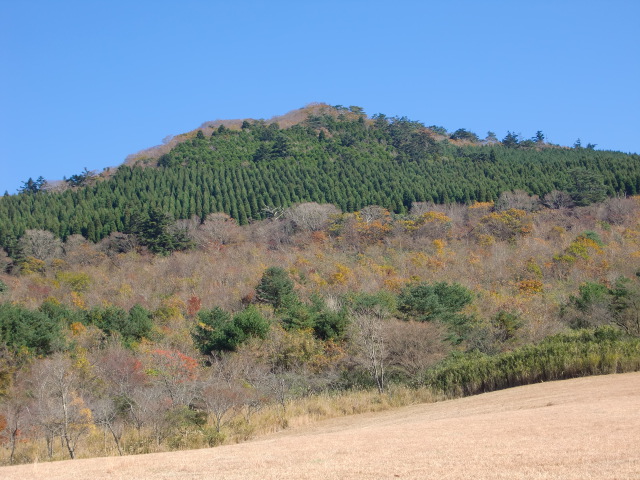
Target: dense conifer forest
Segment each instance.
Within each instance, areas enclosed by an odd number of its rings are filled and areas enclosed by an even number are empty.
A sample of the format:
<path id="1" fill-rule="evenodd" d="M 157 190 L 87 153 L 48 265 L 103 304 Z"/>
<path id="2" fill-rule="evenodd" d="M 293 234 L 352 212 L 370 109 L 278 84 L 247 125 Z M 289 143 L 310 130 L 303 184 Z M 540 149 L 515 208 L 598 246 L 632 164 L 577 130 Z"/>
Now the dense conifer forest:
<path id="1" fill-rule="evenodd" d="M 26 183 L 22 194 L 0 198 L 0 246 L 13 253 L 13 244 L 28 229 L 46 229 L 63 239 L 78 233 L 94 243 L 114 232 L 135 233 L 141 222 L 155 209 L 174 219 L 204 218 L 214 212 L 226 213 L 243 225 L 266 216 L 269 208 L 278 208 L 304 202 L 332 203 L 345 212 L 353 212 L 369 205 L 379 205 L 396 214 L 407 213 L 414 202 L 465 203 L 495 201 L 503 191 L 522 190 L 541 197 L 555 190 L 573 192 L 575 197 L 587 195 L 576 202 L 583 205 L 616 194 L 635 195 L 640 189 L 640 156 L 588 148 L 564 148 L 546 144 L 540 131 L 537 139 L 521 140 L 511 132 L 502 143 L 491 140 L 482 143 L 476 135 L 463 129 L 450 134 L 440 127 L 428 127 L 405 118 L 388 118 L 383 115 L 368 119 L 359 108 L 326 108 L 311 113 L 304 121 L 286 128 L 262 121 L 244 121 L 240 127 L 228 128 L 222 124 L 206 136 L 199 130 L 156 160 L 141 158 L 135 166 L 123 165 L 113 173 L 97 177 L 88 172 L 73 176 L 65 182 L 69 188 L 62 192 L 48 192 L 31 179 Z M 157 162 L 158 168 L 144 167 Z"/>

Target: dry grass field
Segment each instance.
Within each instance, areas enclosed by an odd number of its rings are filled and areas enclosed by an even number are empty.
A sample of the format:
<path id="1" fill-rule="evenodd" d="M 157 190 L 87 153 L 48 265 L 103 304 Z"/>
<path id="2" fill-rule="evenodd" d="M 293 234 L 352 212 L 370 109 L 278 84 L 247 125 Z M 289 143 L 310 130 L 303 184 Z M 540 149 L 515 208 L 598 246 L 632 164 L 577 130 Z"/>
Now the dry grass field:
<path id="1" fill-rule="evenodd" d="M 606 480 L 640 479 L 640 373 L 585 378 L 527 386 L 439 403 L 418 405 L 381 413 L 344 417 L 278 433 L 246 443 L 209 449 L 146 455 L 44 463 L 0 468 L 0 476 L 3 480 L 34 479 L 59 480 L 143 479 L 147 480 L 248 479 L 544 479 Z"/>

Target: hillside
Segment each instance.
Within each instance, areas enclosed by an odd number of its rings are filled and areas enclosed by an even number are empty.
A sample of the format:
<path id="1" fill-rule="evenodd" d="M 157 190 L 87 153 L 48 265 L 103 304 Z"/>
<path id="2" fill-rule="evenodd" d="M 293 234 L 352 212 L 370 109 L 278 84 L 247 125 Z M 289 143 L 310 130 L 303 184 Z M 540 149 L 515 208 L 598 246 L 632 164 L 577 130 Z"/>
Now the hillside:
<path id="1" fill-rule="evenodd" d="M 391 478 L 418 479 L 576 479 L 628 480 L 637 478 L 640 471 L 640 455 L 636 449 L 640 427 L 640 375 L 636 373 L 586 378 L 534 385 L 457 400 L 407 407 L 390 412 L 364 415 L 328 421 L 265 437 L 248 443 L 195 451 L 186 451 L 121 458 L 116 457 L 26 465 L 0 468 L 3 479 L 46 478 L 51 480 L 114 479 L 136 478 L 141 480 L 214 478 L 221 479 L 368 479 Z"/>
<path id="2" fill-rule="evenodd" d="M 482 141 L 474 134 L 463 129 L 449 134 L 440 127 L 428 127 L 405 118 L 367 117 L 357 107 L 339 108 L 318 105 L 282 117 L 283 125 L 263 121 L 221 122 L 218 128 L 206 128 L 180 137 L 159 152 L 138 155 L 127 164 L 98 176 L 85 172 L 69 178 L 66 192 L 42 192 L 37 182 L 22 194 L 0 198 L 0 246 L 13 255 L 14 243 L 28 229 L 46 229 L 63 239 L 78 233 L 95 242 L 114 232 L 134 233 L 140 220 L 156 209 L 174 219 L 203 218 L 214 212 L 226 213 L 243 225 L 253 220 L 266 218 L 270 210 L 304 202 L 331 203 L 344 212 L 353 212 L 370 205 L 379 205 L 398 215 L 407 213 L 414 202 L 432 202 L 440 204 L 495 201 L 503 191 L 523 190 L 541 197 L 555 191 L 567 191 L 578 205 L 585 205 L 615 194 L 635 195 L 640 189 L 640 156 L 582 148 L 563 148 L 546 144 L 542 132 L 538 141 L 520 139 L 511 133 L 500 143 L 495 140 Z"/>
<path id="3" fill-rule="evenodd" d="M 244 120 L 190 133 L 166 151 L 97 177 L 88 171 L 71 178 L 60 191 L 51 191 L 41 179 L 31 182 L 20 195 L 0 197 L 0 464 L 160 452 L 233 444 L 313 420 L 384 410 L 423 401 L 472 395 L 537 382 L 640 370 L 640 208 L 638 155 L 547 145 L 540 131 L 536 141 L 479 139 L 469 131 L 448 132 L 402 118 L 366 117 L 360 109 L 317 105 L 280 119 L 281 124 Z"/>

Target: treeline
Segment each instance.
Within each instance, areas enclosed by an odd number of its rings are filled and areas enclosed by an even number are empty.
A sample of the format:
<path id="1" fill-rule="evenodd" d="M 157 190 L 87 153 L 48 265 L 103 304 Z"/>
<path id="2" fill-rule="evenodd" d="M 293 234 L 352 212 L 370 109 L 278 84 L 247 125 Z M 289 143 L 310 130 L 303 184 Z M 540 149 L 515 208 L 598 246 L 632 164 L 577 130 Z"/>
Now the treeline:
<path id="1" fill-rule="evenodd" d="M 153 208 L 174 219 L 203 218 L 214 212 L 224 212 L 242 224 L 267 216 L 265 208 L 285 207 L 302 202 L 332 203 L 345 212 L 357 211 L 368 205 L 379 205 L 395 213 L 406 213 L 414 202 L 463 203 L 495 201 L 502 192 L 518 189 L 540 196 L 553 191 L 566 191 L 578 195 L 586 189 L 593 194 L 581 204 L 586 204 L 616 193 L 632 195 L 640 191 L 640 156 L 581 148 L 562 148 L 532 141 L 482 144 L 459 133 L 443 140 L 441 127 L 430 127 L 402 118 L 389 118 L 379 115 L 369 120 L 361 113 L 333 113 L 310 116 L 305 122 L 285 129 L 263 122 L 245 122 L 240 129 L 233 130 L 222 126 L 206 137 L 201 131 L 191 139 L 181 143 L 159 159 L 157 168 L 122 166 L 108 179 L 69 183 L 69 188 L 62 192 L 47 192 L 38 181 L 27 183 L 21 194 L 0 198 L 0 246 L 11 253 L 17 240 L 29 229 L 46 229 L 63 239 L 77 233 L 96 243 L 113 232 L 133 233 Z"/>

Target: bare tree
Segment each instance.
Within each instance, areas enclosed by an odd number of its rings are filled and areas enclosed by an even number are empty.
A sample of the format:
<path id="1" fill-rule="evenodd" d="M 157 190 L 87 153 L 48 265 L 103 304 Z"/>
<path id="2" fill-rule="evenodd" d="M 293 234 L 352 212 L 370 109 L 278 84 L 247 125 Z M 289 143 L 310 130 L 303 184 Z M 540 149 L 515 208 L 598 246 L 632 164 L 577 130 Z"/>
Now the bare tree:
<path id="1" fill-rule="evenodd" d="M 622 225 L 628 222 L 638 211 L 638 202 L 620 195 L 619 197 L 610 198 L 603 202 L 602 207 L 599 212 L 599 217 L 605 222 L 616 225 Z"/>
<path id="2" fill-rule="evenodd" d="M 99 245 L 102 251 L 111 257 L 121 253 L 127 253 L 136 250 L 140 248 L 140 244 L 136 236 L 136 235 L 117 232 L 112 232 L 109 236 L 102 240 Z"/>
<path id="3" fill-rule="evenodd" d="M 40 425 L 46 430 L 47 440 L 49 444 L 49 453 L 52 454 L 52 441 L 54 436 L 58 435 L 62 438 L 63 444 L 66 448 L 71 459 L 75 458 L 77 445 L 80 439 L 89 432 L 92 419 L 90 410 L 86 407 L 81 390 L 81 376 L 73 367 L 70 359 L 61 354 L 56 354 L 40 362 L 35 366 L 31 380 L 34 394 L 34 408 Z"/>
<path id="4" fill-rule="evenodd" d="M 94 370 L 103 387 L 102 391 L 91 403 L 91 407 L 96 424 L 100 425 L 111 434 L 119 454 L 122 455 L 121 438 L 128 423 L 133 422 L 139 430 L 142 424 L 135 400 L 136 392 L 146 388 L 149 382 L 148 377 L 143 370 L 141 361 L 130 351 L 115 342 L 99 352 L 97 356 L 93 361 Z"/>
<path id="5" fill-rule="evenodd" d="M 71 264 L 76 265 L 88 266 L 89 265 L 94 266 L 98 265 L 106 258 L 104 253 L 100 252 L 93 243 L 90 242 L 80 235 L 75 234 L 68 237 L 63 246 L 66 261 Z"/>
<path id="6" fill-rule="evenodd" d="M 385 368 L 387 353 L 385 338 L 385 326 L 386 314 L 380 309 L 368 309 L 354 312 L 352 318 L 352 323 L 355 328 L 354 337 L 354 343 L 358 347 L 361 361 L 369 371 L 373 380 L 374 380 L 379 393 L 385 392 Z"/>
<path id="7" fill-rule="evenodd" d="M 7 440 L 9 451 L 9 463 L 13 465 L 15 457 L 15 453 L 21 432 L 26 431 L 29 415 L 28 407 L 29 397 L 27 389 L 21 376 L 16 376 L 16 380 L 4 393 L 2 401 L 0 404 L 0 416 L 5 418 L 5 425 L 4 430 L 0 429 L 0 439 L 2 436 Z"/>
<path id="8" fill-rule="evenodd" d="M 574 206 L 574 202 L 569 194 L 562 191 L 554 190 L 546 194 L 545 194 L 542 200 L 542 204 L 547 208 L 556 209 L 569 208 Z"/>
<path id="9" fill-rule="evenodd" d="M 113 439 L 120 456 L 124 455 L 121 446 L 121 439 L 125 429 L 125 424 L 122 410 L 119 404 L 111 397 L 106 396 L 94 399 L 90 402 L 90 406 L 95 424 L 104 428 L 105 432 L 109 431 Z"/>
<path id="10" fill-rule="evenodd" d="M 422 322 L 395 320 L 391 319 L 385 323 L 385 334 L 387 354 L 387 371 L 411 378 L 433 365 L 443 358 L 449 349 L 447 343 L 443 342 L 446 332 L 444 326 L 435 322 Z"/>
<path id="11" fill-rule="evenodd" d="M 11 258 L 8 255 L 4 249 L 0 248 L 0 273 L 4 273 L 8 269 L 12 262 Z"/>
<path id="12" fill-rule="evenodd" d="M 249 396 L 237 364 L 228 356 L 220 358 L 214 358 L 202 379 L 199 395 L 199 402 L 207 413 L 212 415 L 217 432 L 237 415 Z"/>
<path id="13" fill-rule="evenodd" d="M 516 209 L 523 210 L 527 212 L 537 211 L 540 205 L 540 201 L 537 195 L 530 195 L 526 192 L 521 190 L 515 190 L 513 191 L 506 191 L 501 193 L 499 198 L 495 203 L 495 209 L 498 211 L 502 211 L 512 209 Z"/>
<path id="14" fill-rule="evenodd" d="M 291 220 L 298 231 L 319 231 L 324 229 L 328 224 L 333 216 L 341 213 L 333 204 L 320 204 L 312 202 L 295 205 L 285 210 L 284 214 L 284 218 Z"/>
<path id="15" fill-rule="evenodd" d="M 39 260 L 46 261 L 50 260 L 61 255 L 62 251 L 62 241 L 49 231 L 45 230 L 26 230 L 25 234 L 20 240 L 20 246 L 24 255 L 33 257 Z"/>
<path id="16" fill-rule="evenodd" d="M 375 205 L 371 205 L 363 208 L 358 212 L 362 222 L 369 224 L 376 221 L 382 221 L 386 219 L 389 215 L 389 211 L 382 207 Z"/>
<path id="17" fill-rule="evenodd" d="M 279 220 L 280 219 L 284 216 L 285 210 L 281 207 L 273 206 L 269 206 L 265 205 L 262 209 L 262 211 L 267 219 Z"/>
<path id="18" fill-rule="evenodd" d="M 213 246 L 217 247 L 238 242 L 240 240 L 241 230 L 236 221 L 224 213 L 214 213 L 207 216 L 194 233 L 193 237 L 197 247 L 202 248 L 207 248 Z"/>

